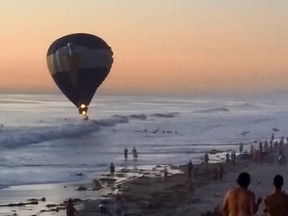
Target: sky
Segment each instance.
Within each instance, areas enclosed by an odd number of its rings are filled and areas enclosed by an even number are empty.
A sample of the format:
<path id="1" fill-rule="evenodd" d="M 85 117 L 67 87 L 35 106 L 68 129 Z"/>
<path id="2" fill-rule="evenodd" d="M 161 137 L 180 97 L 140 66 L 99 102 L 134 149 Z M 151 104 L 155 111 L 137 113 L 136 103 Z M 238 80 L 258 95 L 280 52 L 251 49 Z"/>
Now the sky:
<path id="1" fill-rule="evenodd" d="M 97 91 L 102 94 L 166 94 L 197 95 L 215 93 L 242 93 L 246 94 L 270 91 L 281 89 L 288 90 L 288 0 L 282 0 L 144 0 L 4 0 L 0 0 L 0 93 L 54 93 L 59 91 L 48 71 L 46 60 L 47 51 L 52 42 L 65 35 L 78 32 L 90 33 L 102 38 L 111 46 L 114 54 L 114 62 L 109 75 Z"/>

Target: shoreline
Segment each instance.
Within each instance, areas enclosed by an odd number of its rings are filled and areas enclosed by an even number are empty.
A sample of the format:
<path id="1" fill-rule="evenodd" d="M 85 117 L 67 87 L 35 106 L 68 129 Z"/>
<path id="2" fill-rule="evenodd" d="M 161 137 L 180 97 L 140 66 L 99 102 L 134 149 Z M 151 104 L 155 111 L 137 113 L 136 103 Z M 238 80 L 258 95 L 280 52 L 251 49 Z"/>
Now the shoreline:
<path id="1" fill-rule="evenodd" d="M 92 174 L 79 181 L 59 183 L 28 184 L 24 185 L 11 186 L 0 189 L 0 194 L 1 198 L 0 203 L 0 216 L 14 215 L 15 214 L 23 216 L 39 215 L 43 216 L 47 214 L 57 212 L 57 215 L 63 216 L 66 214 L 65 209 L 65 203 L 68 198 L 72 198 L 77 204 L 81 204 L 81 203 L 91 199 L 99 199 L 106 196 L 107 194 L 111 192 L 109 181 L 111 175 L 102 173 L 95 178 L 95 174 Z M 132 166 L 128 169 L 122 168 L 121 171 L 117 171 L 114 177 L 118 180 L 114 185 L 120 185 L 125 182 L 129 182 L 138 178 L 143 174 L 139 174 L 139 170 L 145 172 L 145 171 L 150 172 L 149 170 L 154 167 L 151 165 L 142 165 L 135 170 Z M 95 181 L 100 182 L 102 178 L 102 187 L 96 188 L 100 185 L 95 185 Z M 42 201 L 43 197 L 45 201 Z"/>

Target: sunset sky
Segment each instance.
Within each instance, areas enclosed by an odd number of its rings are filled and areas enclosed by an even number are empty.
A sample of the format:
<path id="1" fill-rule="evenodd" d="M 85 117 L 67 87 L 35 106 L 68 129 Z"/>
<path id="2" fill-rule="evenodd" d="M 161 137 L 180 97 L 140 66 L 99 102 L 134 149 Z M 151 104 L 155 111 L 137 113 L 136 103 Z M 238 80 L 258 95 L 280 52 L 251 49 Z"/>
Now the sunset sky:
<path id="1" fill-rule="evenodd" d="M 52 42 L 65 35 L 78 32 L 83 32 L 96 35 L 104 39 L 111 47 L 114 53 L 114 62 L 110 74 L 99 89 L 99 93 L 120 94 L 184 94 L 188 95 L 212 93 L 245 93 L 269 91 L 279 89 L 288 89 L 288 0 L 282 0 L 171 0 L 37 0 L 0 0 L 0 76 L 0 93 L 40 93 L 59 92 L 47 69 L 46 58 L 47 50 Z"/>

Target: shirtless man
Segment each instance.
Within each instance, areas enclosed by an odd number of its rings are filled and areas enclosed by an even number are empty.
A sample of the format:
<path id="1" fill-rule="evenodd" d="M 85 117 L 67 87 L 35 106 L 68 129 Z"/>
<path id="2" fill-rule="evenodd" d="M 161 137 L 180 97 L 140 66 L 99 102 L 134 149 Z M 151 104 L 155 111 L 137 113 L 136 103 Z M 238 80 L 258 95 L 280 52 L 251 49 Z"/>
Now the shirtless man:
<path id="1" fill-rule="evenodd" d="M 258 198 L 256 203 L 255 196 L 255 194 L 251 191 L 247 189 L 250 183 L 250 176 L 248 173 L 244 172 L 238 176 L 237 181 L 239 187 L 234 188 L 229 190 L 225 196 L 223 205 L 222 214 L 224 216 L 250 216 L 254 215 L 257 211 L 260 204 L 262 200 L 262 198 Z"/>
<path id="2" fill-rule="evenodd" d="M 265 203 L 265 208 L 264 212 L 267 213 L 268 213 L 269 216 L 287 216 L 288 214 L 288 195 L 285 194 L 281 189 L 283 185 L 283 177 L 280 175 L 276 175 L 274 178 L 273 184 L 275 188 L 274 192 L 267 196 L 264 201 Z"/>

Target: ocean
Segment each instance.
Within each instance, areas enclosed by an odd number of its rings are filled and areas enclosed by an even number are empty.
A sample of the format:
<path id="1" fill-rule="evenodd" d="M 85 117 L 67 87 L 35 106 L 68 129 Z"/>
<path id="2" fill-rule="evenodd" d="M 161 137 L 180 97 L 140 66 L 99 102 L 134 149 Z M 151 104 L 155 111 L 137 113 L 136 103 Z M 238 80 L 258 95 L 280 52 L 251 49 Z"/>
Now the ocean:
<path id="1" fill-rule="evenodd" d="M 238 151 L 239 143 L 244 143 L 244 149 L 249 151 L 251 144 L 258 145 L 255 141 L 270 139 L 274 127 L 280 130 L 275 132 L 275 138 L 288 135 L 288 102 L 284 100 L 266 99 L 253 100 L 217 99 L 177 97 L 141 96 L 124 96 L 96 95 L 90 105 L 88 112 L 89 120 L 83 120 L 74 105 L 61 94 L 49 95 L 33 95 L 1 94 L 0 100 L 0 186 L 2 190 L 9 187 L 22 185 L 58 183 L 80 181 L 90 176 L 98 175 L 109 172 L 109 166 L 112 161 L 115 165 L 116 171 L 124 167 L 146 166 L 160 164 L 172 164 L 177 165 L 187 163 L 190 159 L 195 163 L 201 162 L 204 153 L 214 149 L 224 151 Z M 123 151 L 127 147 L 130 151 L 134 147 L 138 150 L 139 156 L 137 162 L 133 161 L 130 152 L 127 161 L 124 160 Z M 219 158 L 211 159 L 217 161 Z M 246 134 L 241 134 L 245 130 Z"/>

